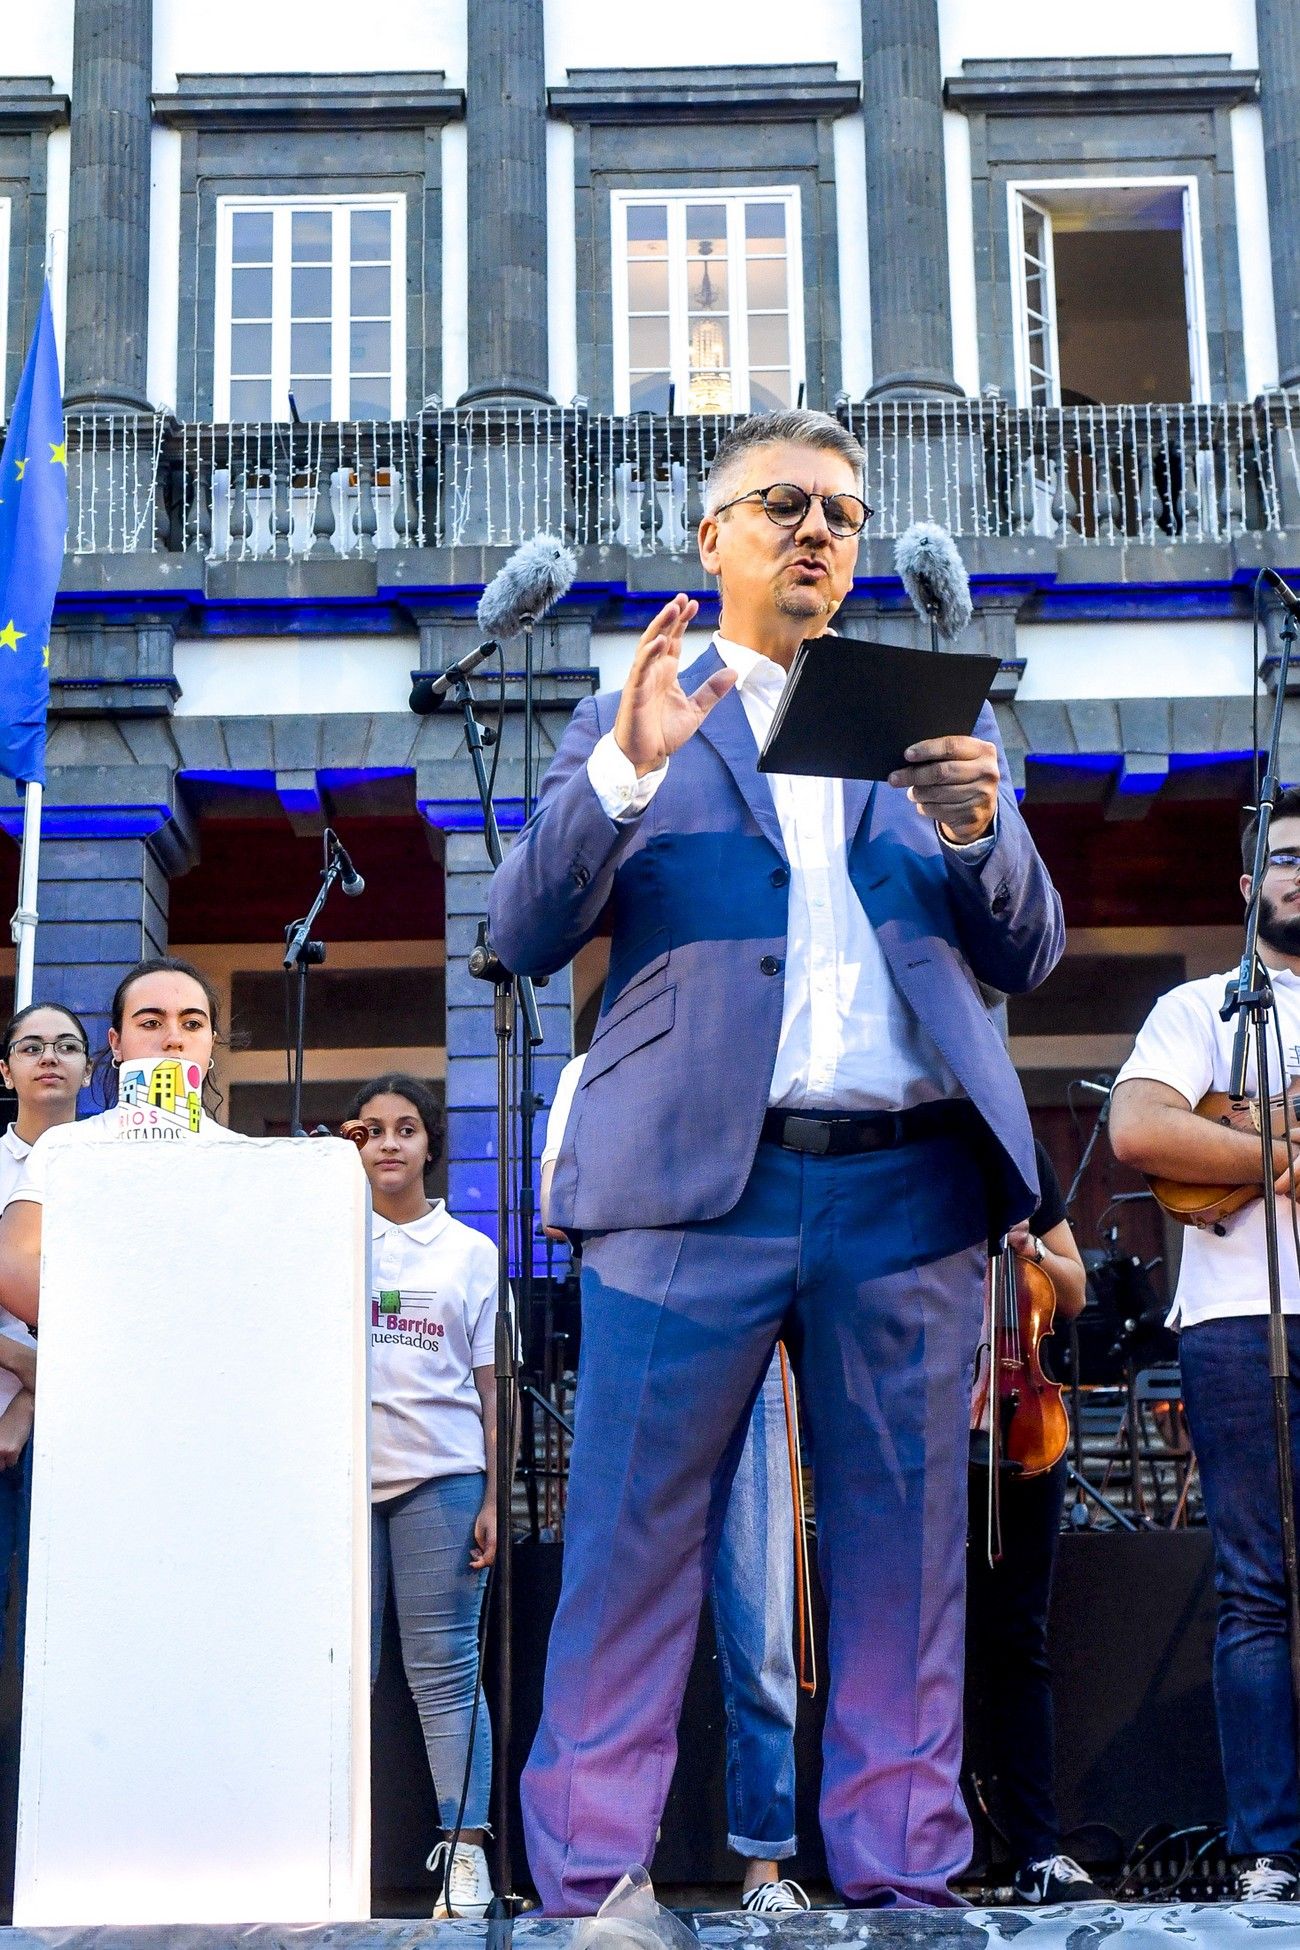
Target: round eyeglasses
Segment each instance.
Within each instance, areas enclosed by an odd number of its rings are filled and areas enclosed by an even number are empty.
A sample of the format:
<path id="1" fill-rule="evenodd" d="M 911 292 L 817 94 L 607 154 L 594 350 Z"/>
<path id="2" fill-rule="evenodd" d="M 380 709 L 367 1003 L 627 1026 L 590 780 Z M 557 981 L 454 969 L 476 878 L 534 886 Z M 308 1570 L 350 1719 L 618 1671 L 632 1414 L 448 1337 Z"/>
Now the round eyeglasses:
<path id="1" fill-rule="evenodd" d="M 69 1060 L 87 1056 L 86 1045 L 75 1037 L 66 1035 L 53 1039 L 42 1039 L 33 1036 L 19 1039 L 9 1045 L 8 1056 L 19 1055 L 30 1060 L 40 1060 L 47 1049 L 52 1050 L 60 1059 Z"/>
<path id="2" fill-rule="evenodd" d="M 779 483 L 767 487 L 751 490 L 716 509 L 713 513 L 719 515 L 731 508 L 757 498 L 771 522 L 783 528 L 796 528 L 804 521 L 814 500 L 820 502 L 827 527 L 832 535 L 841 539 L 860 534 L 874 511 L 858 496 L 846 493 L 818 494 L 791 483 Z"/>

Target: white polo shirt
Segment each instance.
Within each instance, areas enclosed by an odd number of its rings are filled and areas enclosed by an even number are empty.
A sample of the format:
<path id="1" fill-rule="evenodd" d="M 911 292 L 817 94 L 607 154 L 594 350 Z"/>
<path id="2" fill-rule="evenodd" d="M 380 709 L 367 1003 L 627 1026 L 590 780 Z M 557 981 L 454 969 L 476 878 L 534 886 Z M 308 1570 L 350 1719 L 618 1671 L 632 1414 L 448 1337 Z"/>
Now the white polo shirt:
<path id="1" fill-rule="evenodd" d="M 1181 985 L 1157 1001 L 1115 1083 L 1137 1078 L 1158 1081 L 1177 1091 L 1192 1109 L 1209 1091 L 1227 1091 L 1235 1027 L 1218 1014 L 1235 969 Z M 1224 1234 L 1187 1226 L 1176 1294 L 1168 1325 L 1181 1327 L 1212 1319 L 1268 1313 L 1264 1200 L 1258 1199 L 1224 1222 Z M 1300 1080 L 1300 977 L 1285 969 L 1271 971 L 1277 1015 L 1288 1078 Z M 1288 1200 L 1277 1202 L 1282 1302 L 1287 1313 L 1300 1312 L 1300 1274 Z M 1276 1096 L 1280 1088 L 1274 1028 L 1270 1025 L 1270 1090 Z M 1248 1096 L 1258 1094 L 1252 1047 L 1246 1087 Z"/>
<path id="2" fill-rule="evenodd" d="M 472 1370 L 493 1364 L 497 1294 L 497 1250 L 492 1240 L 450 1216 L 440 1200 L 423 1217 L 403 1225 L 372 1216 L 371 1373 L 371 1467 L 373 1500 L 382 1502 L 434 1477 L 481 1472 L 487 1467 L 481 1406 Z"/>

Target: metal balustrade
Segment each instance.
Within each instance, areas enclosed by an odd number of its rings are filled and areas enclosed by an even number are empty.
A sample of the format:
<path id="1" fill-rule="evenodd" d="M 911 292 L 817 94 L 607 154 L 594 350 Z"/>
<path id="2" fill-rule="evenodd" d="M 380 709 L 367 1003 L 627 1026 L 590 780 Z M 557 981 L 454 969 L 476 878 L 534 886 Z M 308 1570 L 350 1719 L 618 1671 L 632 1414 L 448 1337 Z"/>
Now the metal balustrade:
<path id="1" fill-rule="evenodd" d="M 634 555 L 677 554 L 688 548 L 702 511 L 707 472 L 731 416 L 599 415 L 577 407 L 427 411 L 407 421 L 214 424 L 122 415 L 69 419 L 70 552 L 79 555 L 185 552 L 216 562 L 351 559 L 390 549 L 511 546 L 544 529 L 580 548 L 618 548 Z M 995 398 L 844 404 L 838 414 L 862 440 L 868 456 L 869 539 L 891 539 L 916 519 L 938 521 L 959 538 L 1038 536 L 1062 545 L 1195 544 L 1284 527 L 1284 507 L 1300 508 L 1300 393 L 1278 393 L 1252 403 L 1016 409 Z"/>

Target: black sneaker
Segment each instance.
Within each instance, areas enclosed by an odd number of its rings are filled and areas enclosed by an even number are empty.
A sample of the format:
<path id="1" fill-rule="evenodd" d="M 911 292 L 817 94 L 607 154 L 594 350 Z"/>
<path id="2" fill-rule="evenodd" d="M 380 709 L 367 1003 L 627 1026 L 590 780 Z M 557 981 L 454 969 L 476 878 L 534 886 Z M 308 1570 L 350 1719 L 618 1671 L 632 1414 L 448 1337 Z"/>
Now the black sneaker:
<path id="1" fill-rule="evenodd" d="M 1104 1900 L 1104 1893 L 1071 1857 L 1059 1853 L 1024 1865 L 1013 1877 L 1013 1890 L 1016 1901 L 1032 1905 Z"/>
<path id="2" fill-rule="evenodd" d="M 1300 1899 L 1300 1871 L 1293 1856 L 1283 1853 L 1239 1858 L 1235 1864 L 1235 1899 L 1242 1903 L 1275 1902 L 1288 1902 Z"/>

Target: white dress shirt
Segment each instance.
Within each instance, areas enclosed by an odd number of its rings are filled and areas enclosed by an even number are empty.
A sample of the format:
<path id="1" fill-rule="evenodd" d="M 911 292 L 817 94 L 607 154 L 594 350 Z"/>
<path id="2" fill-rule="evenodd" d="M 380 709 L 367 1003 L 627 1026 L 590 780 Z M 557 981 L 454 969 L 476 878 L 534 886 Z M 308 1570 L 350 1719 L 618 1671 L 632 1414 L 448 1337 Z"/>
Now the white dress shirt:
<path id="1" fill-rule="evenodd" d="M 869 919 L 848 877 L 842 781 L 838 779 L 768 774 L 790 870 L 783 1018 L 768 1103 L 774 1108 L 828 1112 L 902 1109 L 920 1102 L 965 1094 L 933 1041 L 897 988 Z M 642 779 L 610 733 L 601 738 L 588 759 L 588 776 L 610 818 L 621 821 L 644 812 L 667 773 L 668 762 Z M 788 673 L 771 659 L 719 636 L 714 639 L 719 656 L 737 675 L 737 690 L 759 749 L 767 737 Z M 977 859 L 993 840 L 989 835 L 961 852 Z"/>

